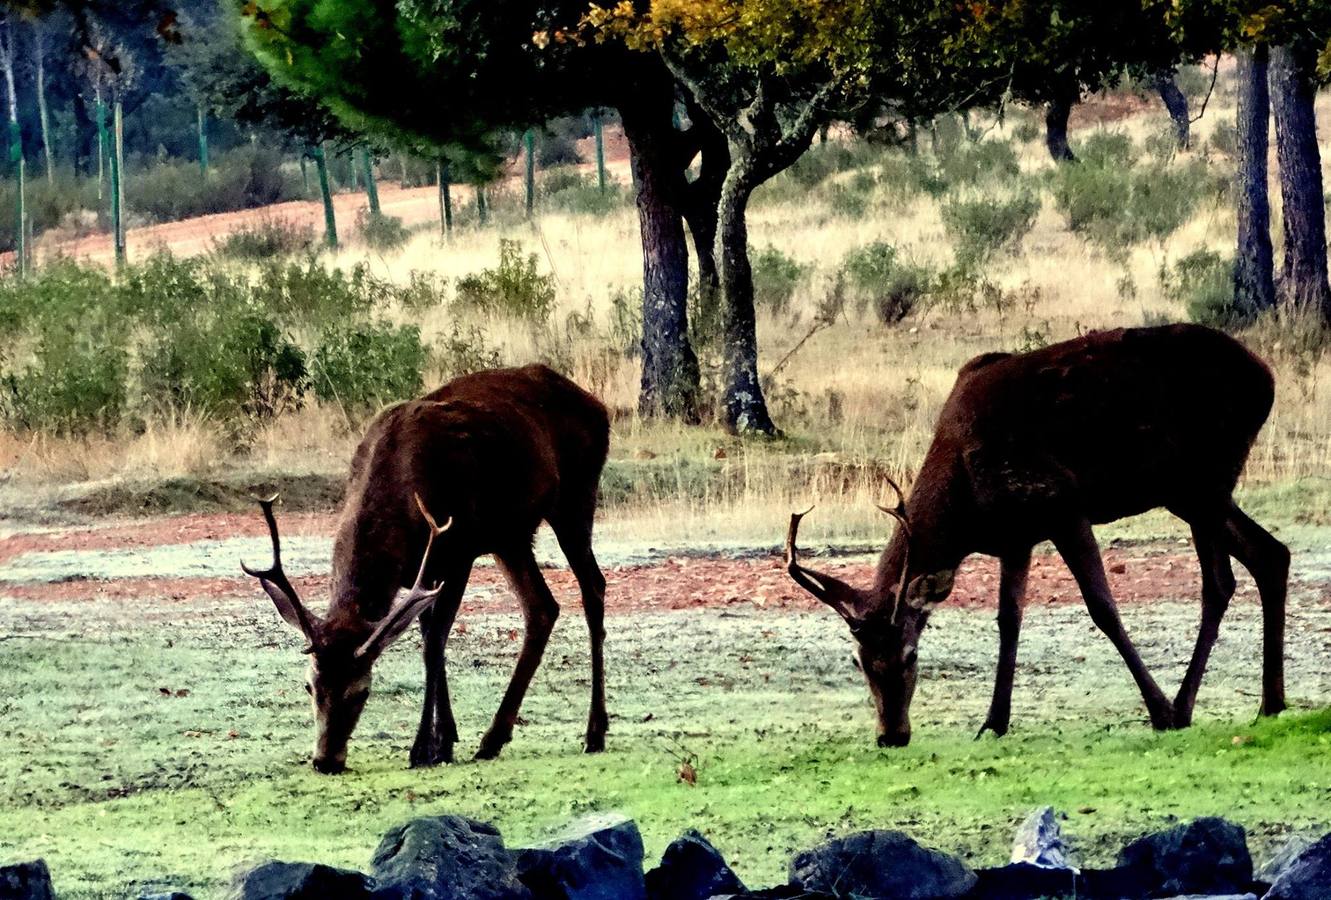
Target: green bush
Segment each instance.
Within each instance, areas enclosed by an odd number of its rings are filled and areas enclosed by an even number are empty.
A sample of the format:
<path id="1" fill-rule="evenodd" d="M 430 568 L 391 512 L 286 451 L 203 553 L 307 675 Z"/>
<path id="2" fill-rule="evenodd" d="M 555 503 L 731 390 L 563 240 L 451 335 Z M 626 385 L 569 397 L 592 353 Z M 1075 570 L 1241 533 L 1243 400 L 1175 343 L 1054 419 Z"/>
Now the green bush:
<path id="1" fill-rule="evenodd" d="M 162 331 L 146 349 L 141 379 L 145 396 L 160 404 L 204 410 L 228 417 L 242 415 L 263 420 L 299 406 L 307 385 L 306 356 L 271 318 L 259 312 L 222 310 L 200 321 L 196 319 Z"/>
<path id="2" fill-rule="evenodd" d="M 959 262 L 965 265 L 980 264 L 1002 249 L 1015 247 L 1033 227 L 1041 205 L 1038 197 L 1033 194 L 1020 194 L 1006 199 L 992 197 L 954 198 L 942 203 L 941 214 L 945 229 L 954 242 Z"/>
<path id="3" fill-rule="evenodd" d="M 1160 276 L 1162 288 L 1166 296 L 1185 305 L 1190 320 L 1215 327 L 1229 327 L 1238 323 L 1242 318 L 1235 306 L 1234 260 L 1212 251 L 1199 250 L 1181 258 L 1168 268 L 1162 267 Z"/>
<path id="4" fill-rule="evenodd" d="M 45 431 L 60 434 L 84 434 L 91 431 L 109 431 L 119 422 L 126 406 L 128 361 L 126 353 L 120 347 L 92 339 L 71 329 L 52 329 L 37 345 L 34 361 L 20 371 L 7 371 L 0 374 L 0 408 L 9 427 L 18 430 Z"/>
<path id="5" fill-rule="evenodd" d="M 605 192 L 601 191 L 595 175 L 585 175 L 574 170 L 559 170 L 545 175 L 538 183 L 538 190 L 543 208 L 576 214 L 603 215 L 626 206 L 630 198 L 621 185 L 608 181 Z"/>
<path id="6" fill-rule="evenodd" d="M 798 286 L 807 268 L 771 244 L 754 253 L 751 260 L 755 307 L 780 315 L 787 310 Z"/>
<path id="7" fill-rule="evenodd" d="M 393 287 L 393 295 L 404 309 L 417 312 L 437 308 L 445 305 L 448 295 L 448 283 L 446 278 L 438 273 L 430 272 L 412 271 L 406 284 Z"/>
<path id="8" fill-rule="evenodd" d="M 95 182 L 75 178 L 70 174 L 58 173 L 54 183 L 48 183 L 42 176 L 34 177 L 31 167 L 25 186 L 26 210 L 34 236 L 56 228 L 68 228 L 76 232 L 94 230 L 98 223 L 97 211 L 101 206 L 97 199 Z M 16 247 L 13 210 L 16 206 L 15 182 L 10 178 L 0 179 L 0 218 L 0 252 L 13 251 Z"/>
<path id="9" fill-rule="evenodd" d="M 1080 162 L 1098 167 L 1116 166 L 1129 169 L 1137 160 L 1137 150 L 1130 136 L 1124 133 L 1115 131 L 1100 130 L 1093 133 L 1077 144 L 1074 151 Z"/>
<path id="10" fill-rule="evenodd" d="M 806 188 L 814 187 L 833 174 L 870 166 L 876 163 L 883 154 L 882 148 L 862 139 L 848 141 L 832 140 L 815 144 L 799 158 L 797 162 L 778 178 L 792 181 Z"/>
<path id="11" fill-rule="evenodd" d="M 127 212 L 154 222 L 175 221 L 196 216 L 258 207 L 303 198 L 303 186 L 298 176 L 287 171 L 278 152 L 261 144 L 240 147 L 218 156 L 206 179 L 202 177 L 196 163 L 183 160 L 161 163 L 126 176 L 124 186 Z"/>
<path id="12" fill-rule="evenodd" d="M 958 144 L 952 152 L 940 157 L 937 177 L 947 185 L 975 185 L 992 181 L 1007 182 L 1020 176 L 1020 169 L 1016 151 L 1010 141 L 986 140 L 977 142 L 966 141 Z"/>
<path id="13" fill-rule="evenodd" d="M 1131 168 L 1112 161 L 1099 164 L 1088 159 L 1073 165 L 1058 166 L 1052 176 L 1052 188 L 1056 206 L 1064 216 L 1070 229 L 1111 250 L 1118 250 L 1146 239 L 1163 239 L 1187 222 L 1204 198 L 1215 195 L 1216 189 L 1203 162 L 1197 160 L 1184 166 L 1155 164 L 1142 168 Z"/>
<path id="14" fill-rule="evenodd" d="M 313 228 L 284 219 L 266 216 L 255 224 L 242 226 L 214 243 L 214 252 L 223 257 L 244 260 L 262 260 L 302 253 L 308 253 L 318 248 Z"/>
<path id="15" fill-rule="evenodd" d="M 516 241 L 501 239 L 499 243 L 499 263 L 497 267 L 459 278 L 455 302 L 465 308 L 489 314 L 530 320 L 534 322 L 547 322 L 554 305 L 556 293 L 554 277 L 538 272 L 538 258 L 534 253 L 523 257 L 521 245 Z"/>
<path id="16" fill-rule="evenodd" d="M 365 315 L 384 303 L 393 295 L 394 289 L 392 285 L 373 276 L 366 264 L 356 264 L 349 273 L 339 268 L 328 268 L 313 254 L 303 260 L 289 261 L 271 261 L 261 265 L 250 289 L 254 305 L 290 323 L 317 326 Z"/>
<path id="17" fill-rule="evenodd" d="M 87 325 L 95 321 L 121 329 L 125 326 L 118 303 L 116 289 L 107 270 L 99 266 L 87 265 L 66 259 L 58 259 L 46 263 L 23 280 L 16 277 L 0 278 L 0 337 L 13 338 L 22 333 L 39 332 L 49 327 L 67 331 L 73 325 Z"/>
<path id="18" fill-rule="evenodd" d="M 433 361 L 445 379 L 455 378 L 473 372 L 501 367 L 502 362 L 499 351 L 488 343 L 483 330 L 475 325 L 464 327 L 454 321 L 448 335 L 442 337 L 434 347 Z"/>
<path id="19" fill-rule="evenodd" d="M 311 382 L 316 396 L 325 401 L 337 403 L 350 412 L 365 414 L 387 403 L 418 396 L 421 392 L 428 350 L 421 342 L 419 328 L 409 325 L 395 326 L 380 322 L 372 323 L 334 325 L 325 330 L 313 355 L 311 365 Z"/>
<path id="20" fill-rule="evenodd" d="M 928 268 L 901 259 L 895 247 L 885 242 L 874 242 L 851 251 L 844 260 L 842 270 L 852 298 L 858 300 L 861 309 L 869 306 L 883 324 L 894 324 L 909 315 L 930 292 L 933 276 Z"/>
<path id="21" fill-rule="evenodd" d="M 365 206 L 358 210 L 356 221 L 356 230 L 361 240 L 372 249 L 381 252 L 398 249 L 409 241 L 411 233 L 399 218 L 380 213 L 373 213 Z"/>

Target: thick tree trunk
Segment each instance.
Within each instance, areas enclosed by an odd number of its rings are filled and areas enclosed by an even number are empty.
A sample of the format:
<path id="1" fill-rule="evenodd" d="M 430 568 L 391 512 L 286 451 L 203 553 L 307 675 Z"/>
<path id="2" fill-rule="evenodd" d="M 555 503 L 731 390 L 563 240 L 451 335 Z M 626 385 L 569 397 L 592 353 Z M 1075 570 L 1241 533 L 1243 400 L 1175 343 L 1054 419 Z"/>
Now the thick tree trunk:
<path id="1" fill-rule="evenodd" d="M 1283 300 L 1293 305 L 1319 310 L 1324 319 L 1331 322 L 1331 288 L 1328 283 L 1324 193 L 1315 118 L 1314 54 L 1297 48 L 1280 47 L 1271 50 L 1270 73 L 1271 104 L 1274 114 L 1278 161 L 1283 206 L 1284 254 L 1280 285 Z"/>
<path id="2" fill-rule="evenodd" d="M 1177 141 L 1177 145 L 1180 150 L 1186 150 L 1190 142 L 1190 118 L 1187 97 L 1178 86 L 1174 72 L 1161 72 L 1154 79 L 1154 85 L 1161 98 L 1174 125 Z"/>
<path id="3" fill-rule="evenodd" d="M 1237 253 L 1235 263 L 1235 309 L 1242 316 L 1250 318 L 1275 304 L 1268 181 L 1269 125 L 1268 50 L 1263 44 L 1251 50 L 1238 52 L 1237 138 L 1239 157 L 1238 166 Z"/>
<path id="4" fill-rule="evenodd" d="M 673 85 L 667 91 L 647 92 L 619 106 L 624 132 L 629 145 L 643 252 L 643 366 L 638 411 L 645 417 L 675 417 L 694 424 L 699 420 L 700 373 L 697 359 L 689 340 L 687 305 L 688 283 L 687 247 L 683 224 L 684 180 L 677 150 L 678 135 L 672 123 Z"/>
<path id="5" fill-rule="evenodd" d="M 779 434 L 768 412 L 758 373 L 758 356 L 752 272 L 748 252 L 746 208 L 754 183 L 745 164 L 733 162 L 742 149 L 731 145 L 732 163 L 722 189 L 718 210 L 716 255 L 719 262 L 720 285 L 723 302 L 724 366 L 724 426 L 733 433 Z"/>
<path id="6" fill-rule="evenodd" d="M 1052 159 L 1056 162 L 1074 161 L 1075 157 L 1068 140 L 1068 124 L 1071 110 L 1077 99 L 1076 93 L 1062 92 L 1049 101 L 1046 107 L 1046 144 Z"/>

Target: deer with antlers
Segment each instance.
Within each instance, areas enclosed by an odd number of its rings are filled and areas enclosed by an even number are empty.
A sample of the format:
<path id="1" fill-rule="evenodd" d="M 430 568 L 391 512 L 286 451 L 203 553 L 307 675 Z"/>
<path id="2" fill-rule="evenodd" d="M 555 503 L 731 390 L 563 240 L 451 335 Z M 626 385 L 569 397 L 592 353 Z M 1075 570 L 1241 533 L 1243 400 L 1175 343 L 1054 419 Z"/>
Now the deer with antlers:
<path id="1" fill-rule="evenodd" d="M 882 509 L 900 524 L 880 559 L 874 584 L 867 591 L 800 565 L 795 541 L 802 514 L 791 515 L 786 544 L 786 568 L 795 581 L 842 616 L 857 642 L 857 658 L 877 708 L 879 746 L 904 746 L 911 737 L 909 710 L 917 682 L 917 647 L 931 611 L 949 595 L 961 560 L 975 552 L 1000 559 L 998 667 L 989 712 L 979 732 L 1007 733 L 1027 577 L 1034 545 L 1049 539 L 1069 566 L 1094 622 L 1118 649 L 1140 690 L 1155 729 L 1189 726 L 1198 689 L 1235 585 L 1230 558 L 1238 558 L 1257 583 L 1263 614 L 1262 715 L 1284 710 L 1283 642 L 1289 551 L 1239 509 L 1231 497 L 1248 455 L 1274 401 L 1274 381 L 1268 366 L 1240 344 L 1219 332 L 1196 325 L 1101 331 L 1023 354 L 990 353 L 961 367 L 908 500 L 890 480 L 898 502 Z M 1163 506 L 1190 526 L 1203 578 L 1201 623 L 1189 666 L 1172 703 L 1149 674 L 1120 620 L 1091 527 Z"/>
<path id="2" fill-rule="evenodd" d="M 609 417 L 600 401 L 544 365 L 482 372 L 458 378 L 424 397 L 388 408 L 373 421 L 355 452 L 333 554 L 330 606 L 322 618 L 305 607 L 284 572 L 272 498 L 260 502 L 272 541 L 273 565 L 266 570 L 243 569 L 258 580 L 283 619 L 302 634 L 310 661 L 306 689 L 311 695 L 317 724 L 312 766 L 323 774 L 343 771 L 349 741 L 369 695 L 373 662 L 418 618 L 424 640 L 425 696 L 420 725 L 409 757 L 413 767 L 452 761 L 457 736 L 445 671 L 445 646 L 476 557 L 491 553 L 522 605 L 527 629 L 511 681 L 476 756 L 493 759 L 510 739 L 524 697 L 560 611 L 533 556 L 532 539 L 542 520 L 550 525 L 578 583 L 591 639 L 592 697 L 585 744 L 587 752 L 603 750 L 608 721 L 604 701 L 603 624 L 605 580 L 593 553 L 591 539 L 600 473 L 608 452 Z"/>

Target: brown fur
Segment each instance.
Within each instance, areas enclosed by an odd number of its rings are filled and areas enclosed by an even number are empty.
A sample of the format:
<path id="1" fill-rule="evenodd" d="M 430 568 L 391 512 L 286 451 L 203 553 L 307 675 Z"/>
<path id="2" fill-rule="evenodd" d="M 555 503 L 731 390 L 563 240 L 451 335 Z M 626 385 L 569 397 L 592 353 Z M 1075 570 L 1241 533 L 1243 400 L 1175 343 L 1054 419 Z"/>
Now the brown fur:
<path id="1" fill-rule="evenodd" d="M 790 544 L 792 575 L 845 616 L 860 642 L 860 659 L 879 711 L 880 743 L 899 745 L 910 739 L 909 706 L 915 685 L 917 644 L 931 608 L 946 597 L 957 565 L 972 552 L 996 556 L 1003 562 L 999 618 L 1001 645 L 994 697 L 983 729 L 1006 732 L 1027 568 L 1033 545 L 1051 539 L 1076 578 L 1095 622 L 1115 643 L 1136 679 L 1157 729 L 1189 725 L 1196 693 L 1234 584 L 1228 557 L 1238 558 L 1255 576 L 1263 602 L 1265 641 L 1262 712 L 1283 710 L 1283 629 L 1288 550 L 1235 506 L 1231 494 L 1274 398 L 1271 370 L 1239 343 L 1215 330 L 1188 325 L 1097 332 L 1024 354 L 985 354 L 964 365 L 939 417 L 936 432 L 904 510 L 911 536 L 900 528 L 880 559 L 874 586 L 866 592 L 800 567 L 794 559 L 794 520 Z M 1141 662 L 1118 618 L 1090 526 L 1165 507 L 1191 525 L 1203 574 L 1203 617 L 1191 666 L 1173 703 L 1166 699 Z M 904 599 L 895 596 L 900 583 L 908 584 Z M 817 579 L 811 588 L 801 575 Z"/>

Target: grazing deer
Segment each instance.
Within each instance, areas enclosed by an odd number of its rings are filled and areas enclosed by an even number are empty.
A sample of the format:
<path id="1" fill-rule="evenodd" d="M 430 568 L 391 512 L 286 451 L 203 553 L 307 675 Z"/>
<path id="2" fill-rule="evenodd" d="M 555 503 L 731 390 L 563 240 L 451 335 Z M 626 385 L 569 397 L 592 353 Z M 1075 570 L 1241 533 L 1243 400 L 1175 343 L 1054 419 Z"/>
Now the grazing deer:
<path id="1" fill-rule="evenodd" d="M 591 638 L 592 700 L 586 735 L 586 751 L 602 751 L 607 727 L 602 647 L 605 580 L 593 554 L 591 540 L 600 473 L 608 452 L 608 415 L 593 396 L 544 365 L 482 372 L 456 379 L 424 397 L 388 408 L 373 421 L 354 455 L 333 555 L 330 607 L 322 619 L 305 607 L 282 570 L 279 535 L 270 500 L 260 501 L 273 545 L 273 566 L 265 571 L 243 570 L 259 579 L 283 619 L 303 634 L 311 658 L 306 688 L 313 700 L 317 733 L 312 765 L 323 774 L 344 770 L 347 744 L 368 698 L 373 663 L 419 617 L 424 641 L 425 693 L 423 713 L 409 759 L 414 767 L 452 761 L 457 734 L 445 673 L 445 646 L 476 557 L 491 553 L 522 604 L 527 630 L 511 682 L 475 757 L 493 759 L 510 739 L 524 697 L 560 611 L 533 557 L 532 539 L 542 519 L 550 524 L 578 582 Z M 429 511 L 449 518 L 439 527 Z"/>
<path id="2" fill-rule="evenodd" d="M 989 353 L 962 366 L 908 500 L 896 488 L 896 506 L 879 508 L 898 520 L 900 527 L 879 560 L 874 587 L 864 591 L 798 564 L 796 533 L 803 514 L 791 515 L 786 544 L 787 570 L 796 582 L 844 617 L 858 643 L 858 660 L 877 708 L 879 746 L 904 746 L 910 739 L 909 708 L 917 681 L 917 644 L 932 609 L 949 595 L 957 567 L 972 552 L 996 556 L 1001 564 L 998 619 L 1000 646 L 993 700 L 979 734 L 1007 732 L 1027 574 L 1034 544 L 1050 539 L 1073 574 L 1094 621 L 1119 650 L 1142 694 L 1155 729 L 1189 726 L 1200 681 L 1235 585 L 1229 557 L 1236 557 L 1251 573 L 1260 592 L 1264 623 L 1262 715 L 1284 710 L 1283 649 L 1288 549 L 1236 507 L 1231 496 L 1250 449 L 1273 404 L 1274 384 L 1269 367 L 1236 341 L 1214 330 L 1188 325 L 1102 331 L 1023 354 Z M 1203 582 L 1201 623 L 1190 665 L 1172 704 L 1147 671 L 1120 621 L 1091 526 L 1164 507 L 1191 526 Z"/>

